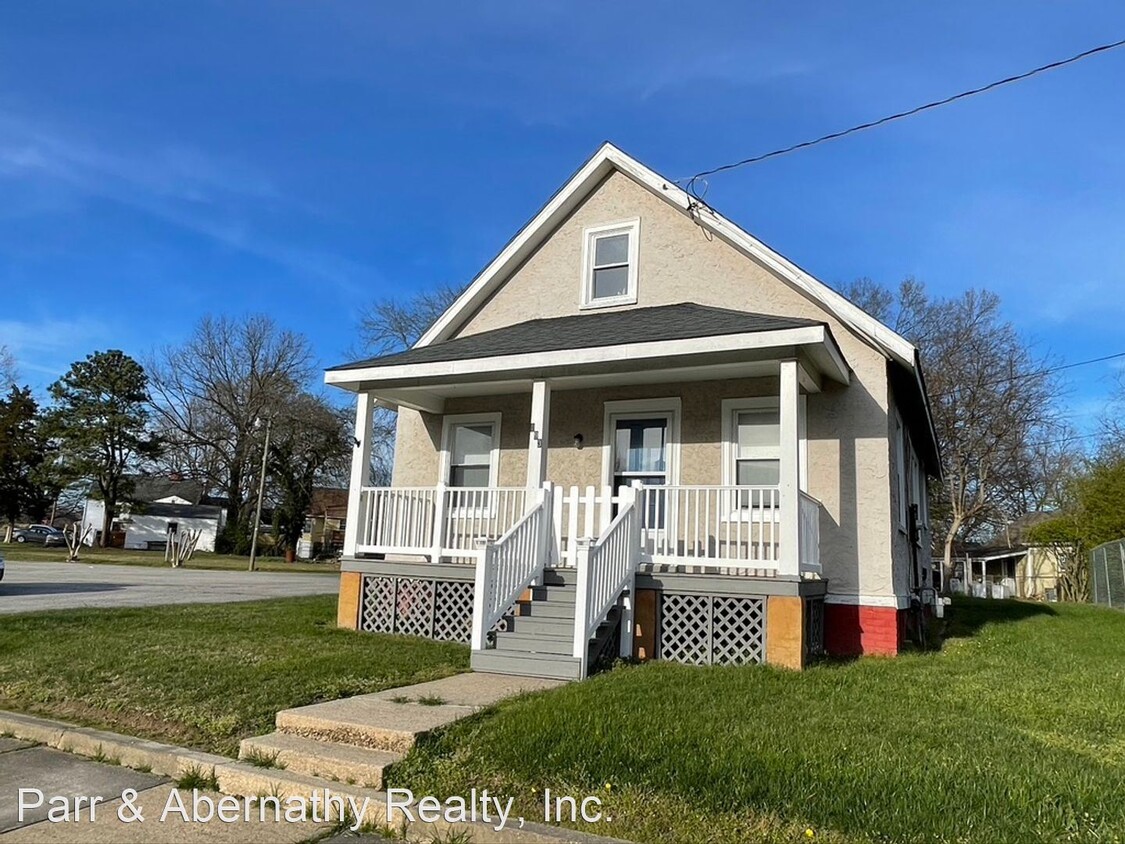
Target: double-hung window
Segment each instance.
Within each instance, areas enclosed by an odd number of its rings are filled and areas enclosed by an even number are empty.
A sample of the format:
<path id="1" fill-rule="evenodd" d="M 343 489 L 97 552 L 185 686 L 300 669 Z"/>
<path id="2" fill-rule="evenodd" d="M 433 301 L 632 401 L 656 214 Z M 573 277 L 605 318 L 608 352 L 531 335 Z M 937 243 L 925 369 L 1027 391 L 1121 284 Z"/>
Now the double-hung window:
<path id="1" fill-rule="evenodd" d="M 723 409 L 724 448 L 723 484 L 749 488 L 735 497 L 734 508 L 739 510 L 775 506 L 777 499 L 776 489 L 780 480 L 780 424 L 778 400 L 770 398 L 725 401 Z"/>
<path id="2" fill-rule="evenodd" d="M 637 285 L 639 220 L 587 229 L 585 235 L 582 300 L 583 307 L 601 307 L 635 303 L 637 299 Z"/>
<path id="3" fill-rule="evenodd" d="M 483 414 L 472 416 L 446 417 L 444 429 L 444 444 L 443 453 L 445 465 L 441 480 L 451 487 L 479 488 L 497 486 L 499 447 L 499 414 Z"/>

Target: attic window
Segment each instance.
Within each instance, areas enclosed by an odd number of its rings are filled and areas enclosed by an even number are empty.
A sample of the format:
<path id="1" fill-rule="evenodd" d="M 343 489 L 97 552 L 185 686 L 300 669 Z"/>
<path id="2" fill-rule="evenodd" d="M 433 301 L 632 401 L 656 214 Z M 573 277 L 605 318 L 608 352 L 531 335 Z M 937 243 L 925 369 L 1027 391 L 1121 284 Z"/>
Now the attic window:
<path id="1" fill-rule="evenodd" d="M 601 307 L 637 303 L 637 264 L 639 219 L 626 222 L 586 229 L 585 238 L 582 301 L 583 307 Z"/>

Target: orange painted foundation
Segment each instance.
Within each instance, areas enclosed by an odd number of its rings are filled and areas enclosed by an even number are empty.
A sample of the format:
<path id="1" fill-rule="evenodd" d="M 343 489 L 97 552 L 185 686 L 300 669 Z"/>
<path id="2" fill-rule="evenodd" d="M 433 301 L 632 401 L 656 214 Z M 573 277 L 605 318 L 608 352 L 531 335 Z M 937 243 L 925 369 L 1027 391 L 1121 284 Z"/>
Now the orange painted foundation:
<path id="1" fill-rule="evenodd" d="M 832 656 L 879 655 L 898 655 L 905 639 L 905 611 L 889 607 L 880 607 L 857 605 L 825 604 L 825 649 Z"/>

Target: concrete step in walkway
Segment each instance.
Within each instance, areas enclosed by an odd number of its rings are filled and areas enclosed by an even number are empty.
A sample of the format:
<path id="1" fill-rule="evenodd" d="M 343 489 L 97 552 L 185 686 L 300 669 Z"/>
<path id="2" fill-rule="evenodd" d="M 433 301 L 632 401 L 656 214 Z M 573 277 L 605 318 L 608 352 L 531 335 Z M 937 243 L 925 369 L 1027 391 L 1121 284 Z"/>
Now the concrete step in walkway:
<path id="1" fill-rule="evenodd" d="M 276 716 L 275 724 L 279 733 L 320 741 L 400 754 L 408 752 L 419 736 L 463 718 L 514 695 L 551 688 L 560 684 L 559 680 L 474 672 L 416 685 L 281 711 Z"/>
<path id="2" fill-rule="evenodd" d="M 401 754 L 330 742 L 325 742 L 290 734 L 276 732 L 271 734 L 243 740 L 240 745 L 240 759 L 259 764 L 269 762 L 271 767 L 378 790 L 383 788 L 385 769 L 402 758 Z"/>

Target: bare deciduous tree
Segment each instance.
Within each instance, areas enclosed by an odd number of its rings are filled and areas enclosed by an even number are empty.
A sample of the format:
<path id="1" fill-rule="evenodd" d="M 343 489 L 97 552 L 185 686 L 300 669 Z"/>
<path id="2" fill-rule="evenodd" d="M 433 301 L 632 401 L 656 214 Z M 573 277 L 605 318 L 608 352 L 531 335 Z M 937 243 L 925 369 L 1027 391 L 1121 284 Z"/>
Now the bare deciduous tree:
<path id="1" fill-rule="evenodd" d="M 442 285 L 433 290 L 420 292 L 407 299 L 386 298 L 373 303 L 360 318 L 359 329 L 361 352 L 373 356 L 385 355 L 411 347 L 460 294 L 461 290 L 448 285 Z"/>
<path id="2" fill-rule="evenodd" d="M 186 343 L 158 350 L 150 363 L 153 401 L 162 434 L 168 445 L 167 468 L 197 479 L 224 498 L 227 514 L 228 546 L 239 550 L 246 541 L 250 499 L 255 483 L 255 469 L 261 461 L 261 419 L 280 417 L 313 376 L 313 362 L 307 339 L 299 333 L 281 329 L 268 317 L 258 315 L 239 319 L 204 317 Z"/>
<path id="3" fill-rule="evenodd" d="M 1065 428 L 1058 405 L 1059 383 L 1049 372 L 1049 360 L 1035 354 L 1013 325 L 1001 316 L 999 298 L 990 292 L 973 290 L 948 300 L 930 296 L 922 284 L 909 278 L 893 294 L 864 278 L 849 287 L 845 295 L 914 343 L 920 349 L 943 462 L 944 480 L 932 511 L 944 528 L 944 563 L 948 574 L 955 540 L 1000 527 L 1032 506 L 1042 506 L 1062 482 L 1051 461 L 1050 444 L 1065 439 Z"/>
<path id="4" fill-rule="evenodd" d="M 15 386 L 19 378 L 19 373 L 14 355 L 6 345 L 0 344 L 0 390 Z"/>
<path id="5" fill-rule="evenodd" d="M 381 356 L 412 347 L 422 335 L 449 307 L 460 294 L 461 290 L 445 284 L 433 290 L 421 292 L 407 299 L 387 298 L 376 302 L 360 317 L 359 332 L 361 346 L 355 355 Z M 372 484 L 379 486 L 389 485 L 391 481 L 396 417 L 394 413 L 378 407 L 373 417 L 373 443 L 370 472 Z"/>

